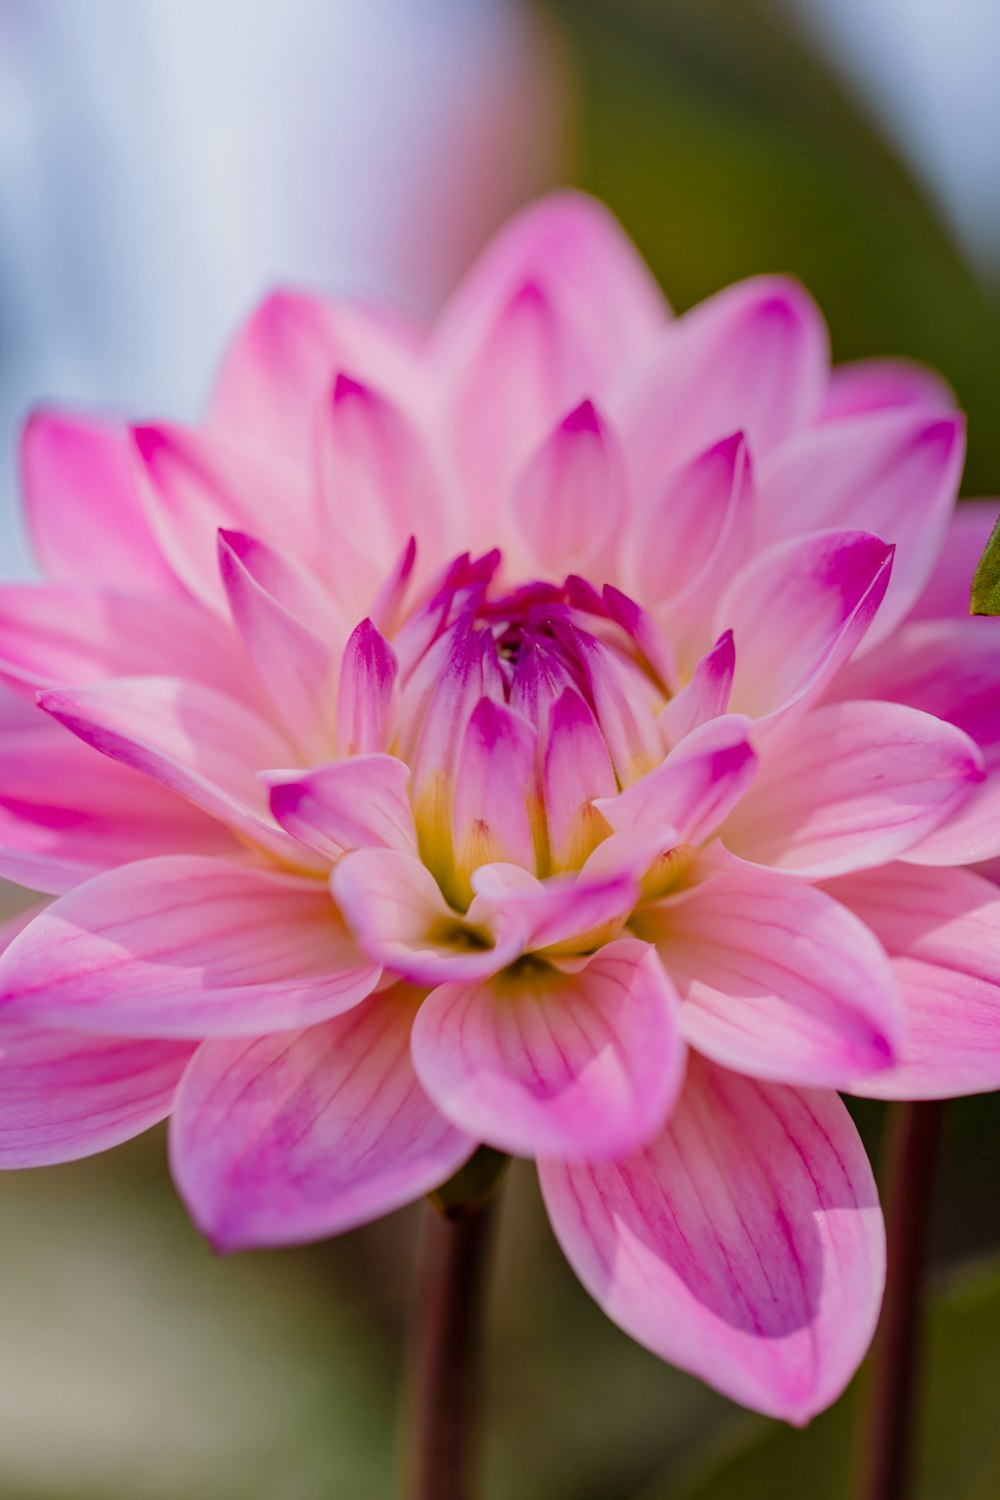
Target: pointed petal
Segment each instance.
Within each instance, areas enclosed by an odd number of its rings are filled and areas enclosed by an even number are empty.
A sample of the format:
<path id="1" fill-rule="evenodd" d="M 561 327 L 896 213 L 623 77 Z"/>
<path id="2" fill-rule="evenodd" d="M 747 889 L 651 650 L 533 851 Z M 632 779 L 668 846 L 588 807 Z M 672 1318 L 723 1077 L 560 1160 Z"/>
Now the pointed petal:
<path id="1" fill-rule="evenodd" d="M 754 496 L 749 454 L 742 432 L 723 439 L 668 476 L 642 505 L 629 531 L 625 577 L 646 604 L 660 606 L 657 612 L 685 667 L 689 667 L 711 642 L 714 605 L 720 590 L 743 564 L 751 548 Z"/>
<path id="2" fill-rule="evenodd" d="M 103 874 L 53 903 L 0 956 L 0 1014 L 7 1020 L 66 1026 L 96 1034 L 193 1038 L 291 1029 L 342 1011 L 362 999 L 376 984 L 379 971 L 359 955 L 322 884 L 210 859 L 176 856 L 144 861 Z"/>
<path id="3" fill-rule="evenodd" d="M 933 371 L 919 364 L 904 360 L 877 359 L 860 361 L 839 365 L 832 370 L 827 394 L 820 417 L 821 421 L 834 421 L 864 412 L 910 406 L 920 406 L 947 410 L 954 405 L 953 393 L 941 377 Z"/>
<path id="4" fill-rule="evenodd" d="M 863 529 L 897 545 L 889 591 L 866 644 L 884 637 L 912 606 L 931 572 L 953 512 L 964 458 L 964 425 L 959 415 L 913 407 L 846 418 L 799 433 L 759 474 L 755 517 L 760 536 L 767 541 L 834 526 Z"/>
<path id="5" fill-rule="evenodd" d="M 580 695 L 571 689 L 566 689 L 552 706 L 544 756 L 543 781 L 550 863 L 554 871 L 578 868 L 609 829 L 604 820 L 592 807 L 593 799 L 613 795 L 615 788 L 615 777 L 602 734 L 593 713 Z"/>
<path id="6" fill-rule="evenodd" d="M 417 376 L 410 345 L 387 320 L 358 305 L 327 302 L 313 296 L 283 290 L 272 293 L 255 310 L 238 333 L 225 357 L 212 401 L 209 419 L 211 427 L 246 437 L 304 471 L 311 468 L 320 409 L 336 373 L 344 369 L 359 379 L 372 379 L 391 392 L 416 386 Z"/>
<path id="7" fill-rule="evenodd" d="M 218 572 L 217 533 L 220 528 L 251 533 L 289 546 L 292 551 L 307 557 L 314 555 L 319 537 L 312 499 L 304 480 L 278 458 L 215 434 L 162 425 L 132 428 L 132 441 L 145 511 L 163 553 L 178 579 L 198 598 L 216 610 L 225 604 Z"/>
<path id="8" fill-rule="evenodd" d="M 640 494 L 674 467 L 734 432 L 743 432 L 757 461 L 813 418 L 821 406 L 828 376 L 828 339 L 819 310 L 798 283 L 777 277 L 758 277 L 725 289 L 677 319 L 664 331 L 646 365 L 637 370 L 623 395 L 620 419 Z"/>
<path id="9" fill-rule="evenodd" d="M 567 573 L 585 573 L 597 563 L 607 572 L 622 525 L 625 506 L 625 486 L 623 460 L 616 435 L 588 399 L 568 414 L 530 459 L 514 481 L 505 520 L 515 555 L 524 553 L 528 572 L 561 580 Z"/>
<path id="10" fill-rule="evenodd" d="M 270 788 L 270 807 L 275 818 L 293 837 L 332 861 L 347 850 L 374 846 L 394 849 L 413 856 L 417 853 L 417 838 L 407 796 L 409 769 L 402 761 L 384 754 L 371 754 L 337 762 L 302 773 L 270 773 L 265 779 Z"/>
<path id="11" fill-rule="evenodd" d="M 796 879 L 733 861 L 732 865 L 663 904 L 640 912 L 639 935 L 655 940 L 663 962 L 682 996 L 682 1029 L 690 1044 L 719 1063 L 756 1077 L 794 1084 L 842 1087 L 860 1075 L 888 1067 L 899 1044 L 902 1022 L 900 999 L 884 953 L 866 926 L 820 891 Z"/>
<path id="12" fill-rule="evenodd" d="M 452 524 L 443 480 L 419 430 L 390 399 L 346 374 L 339 374 L 324 408 L 319 434 L 319 482 L 331 545 L 324 548 L 323 567 L 329 574 L 335 596 L 353 616 L 370 611 L 392 565 L 411 537 L 417 538 L 417 571 L 426 576 L 423 560 L 433 569 L 450 551 Z"/>
<path id="13" fill-rule="evenodd" d="M 725 713 L 728 707 L 735 670 L 735 650 L 732 632 L 727 630 L 719 638 L 708 653 L 699 661 L 689 682 L 667 702 L 659 717 L 659 725 L 668 747 L 676 746 L 684 737 L 702 724 Z"/>
<path id="14" fill-rule="evenodd" d="M 392 648 L 368 618 L 356 627 L 347 643 L 341 664 L 337 714 L 337 733 L 340 752 L 344 756 L 373 753 L 387 748 L 394 730 L 397 705 L 395 687 L 399 666 Z"/>
<path id="15" fill-rule="evenodd" d="M 750 721 L 741 715 L 724 715 L 695 729 L 669 753 L 661 765 L 615 797 L 600 799 L 595 805 L 616 832 L 650 822 L 673 825 L 679 844 L 698 844 L 708 838 L 749 789 L 757 770 L 757 757 L 749 741 Z"/>
<path id="16" fill-rule="evenodd" d="M 815 879 L 879 865 L 916 845 L 926 834 L 950 818 L 984 779 L 981 754 L 969 736 L 930 715 L 899 704 L 870 701 L 825 704 L 781 723 L 767 739 L 761 774 L 744 800 L 730 815 L 720 834 L 727 848 L 743 858 Z"/>
<path id="17" fill-rule="evenodd" d="M 907 1028 L 895 1065 L 879 1074 L 854 1081 L 850 1092 L 886 1099 L 944 1098 L 1000 1088 L 1000 897 L 994 885 L 969 871 L 926 869 L 897 864 L 831 881 L 826 889 L 867 923 L 888 951 L 904 1001 Z"/>
<path id="18" fill-rule="evenodd" d="M 223 533 L 219 537 L 220 573 L 234 624 L 256 676 L 290 738 L 308 760 L 323 759 L 333 748 L 333 686 L 336 665 L 329 645 L 255 579 Z"/>
<path id="19" fill-rule="evenodd" d="M 652 949 L 629 938 L 605 946 L 572 976 L 539 966 L 477 984 L 449 983 L 433 991 L 419 1011 L 413 1033 L 413 1062 L 429 1097 L 458 1128 L 496 1148 L 522 1155 L 548 1154 L 593 1159 L 613 1156 L 647 1142 L 659 1130 L 681 1088 L 685 1052 L 675 1022 L 676 996 Z"/>
<path id="20" fill-rule="evenodd" d="M 170 1153 L 174 1180 L 196 1224 L 219 1250 L 302 1243 L 334 1235 L 387 1214 L 427 1193 L 452 1176 L 473 1151 L 475 1145 L 448 1125 L 429 1101 L 415 1078 L 409 1052 L 410 1028 L 419 997 L 399 986 L 369 998 L 349 1013 L 292 1035 L 203 1044 L 183 1079 L 171 1128 Z"/>
<path id="21" fill-rule="evenodd" d="M 84 741 L 119 763 L 144 773 L 271 851 L 302 863 L 305 852 L 272 823 L 267 808 L 265 794 L 256 774 L 260 768 L 293 764 L 295 756 L 290 746 L 269 724 L 234 699 L 201 685 L 169 678 L 145 677 L 116 679 L 73 690 L 41 693 L 40 706 Z"/>
<path id="22" fill-rule="evenodd" d="M 135 593 L 66 583 L 0 585 L 0 676 L 32 698 L 38 688 L 81 684 L 105 677 L 149 673 L 185 677 L 245 697 L 253 691 L 236 645 L 220 620 L 192 600 L 178 596 Z"/>
<path id="23" fill-rule="evenodd" d="M 0 1030 L 0 1090 L 4 1099 L 0 1118 L 0 1169 L 36 1167 L 75 1160 L 107 1150 L 145 1131 L 169 1115 L 178 1082 L 193 1051 L 192 1043 L 88 1036 L 77 1032 L 11 1025 Z"/>
<path id="24" fill-rule="evenodd" d="M 21 452 L 22 478 L 27 522 L 34 550 L 46 572 L 55 579 L 178 594 L 180 588 L 154 537 L 139 496 L 128 432 L 123 425 L 77 414 L 43 410 L 32 414 L 24 430 Z"/>
<path id="25" fill-rule="evenodd" d="M 448 905 L 432 875 L 418 860 L 396 850 L 368 848 L 349 852 L 334 866 L 331 879 L 334 896 L 362 950 L 375 962 L 414 984 L 435 985 L 452 978 L 475 979 L 492 975 L 523 952 L 523 933 L 511 927 L 496 937 L 470 914 L 468 920 Z"/>
<path id="26" fill-rule="evenodd" d="M 226 827 L 172 792 L 82 743 L 36 709 L 37 724 L 4 728 L 0 735 L 0 874 L 34 890 L 61 893 L 100 872 L 134 860 L 161 854 L 186 853 L 236 857 L 241 848 Z"/>
<path id="27" fill-rule="evenodd" d="M 559 1242 L 581 1282 L 613 1321 L 662 1358 L 698 1376 L 744 1406 L 801 1425 L 836 1399 L 862 1359 L 875 1328 L 885 1278 L 884 1230 L 875 1186 L 860 1138 L 842 1104 L 833 1093 L 795 1090 L 751 1081 L 692 1057 L 685 1090 L 668 1126 L 647 1150 L 615 1163 L 540 1163 L 543 1196 Z"/>
<path id="28" fill-rule="evenodd" d="M 452 820 L 456 870 L 460 881 L 465 884 L 474 869 L 483 864 L 504 861 L 514 863 L 533 873 L 537 862 L 532 821 L 533 804 L 537 804 L 536 765 L 536 733 L 528 722 L 502 704 L 484 696 L 475 707 L 463 735 L 455 778 Z"/>
<path id="29" fill-rule="evenodd" d="M 766 717 L 794 703 L 829 679 L 856 647 L 876 614 L 888 583 L 893 549 L 867 533 L 830 531 L 781 542 L 763 552 L 738 574 L 720 601 L 717 615 L 718 629 L 732 629 L 736 648 L 736 670 L 730 708 L 757 718 Z"/>
<path id="30" fill-rule="evenodd" d="M 641 355 L 669 316 L 669 310 L 652 276 L 616 220 L 601 203 L 582 194 L 564 191 L 547 197 L 523 210 L 497 235 L 451 299 L 435 333 L 439 359 L 452 359 L 488 325 L 523 285 L 536 283 L 552 296 L 561 323 L 587 376 L 603 376 L 603 384 Z"/>

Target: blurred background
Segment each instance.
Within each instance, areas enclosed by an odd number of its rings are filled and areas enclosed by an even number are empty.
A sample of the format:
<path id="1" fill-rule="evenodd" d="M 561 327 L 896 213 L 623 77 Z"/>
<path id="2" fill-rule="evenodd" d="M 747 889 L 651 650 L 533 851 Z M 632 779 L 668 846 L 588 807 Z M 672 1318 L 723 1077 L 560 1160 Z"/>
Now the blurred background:
<path id="1" fill-rule="evenodd" d="M 195 417 L 227 334 L 264 289 L 287 283 L 382 295 L 426 315 L 493 228 L 522 200 L 567 179 L 600 193 L 619 214 L 680 310 L 735 278 L 770 269 L 798 274 L 824 306 L 838 359 L 897 352 L 943 370 L 971 418 L 967 493 L 1000 492 L 1000 7 L 990 0 L 549 0 L 128 0 L 0 0 L 0 559 L 6 576 L 31 572 L 16 507 L 15 435 L 27 407 L 41 397 L 144 414 Z M 396 1464 L 396 1397 L 420 1211 L 310 1250 L 215 1259 L 189 1226 L 168 1182 L 157 1132 L 103 1159 L 0 1178 L 0 1498 L 20 1500 L 387 1500 Z M 811 1500 L 841 1497 L 849 1469 L 852 1393 L 803 1434 L 749 1416 L 645 1354 L 606 1322 L 559 1259 L 528 1168 L 516 1165 L 506 1191 L 491 1308 L 486 1500 L 741 1500 L 808 1493 Z M 937 1205 L 927 1407 L 918 1500 L 988 1500 L 1000 1493 L 1000 1101 L 992 1096 L 952 1106 Z M 876 1155 L 882 1111 L 871 1105 L 856 1116 Z"/>

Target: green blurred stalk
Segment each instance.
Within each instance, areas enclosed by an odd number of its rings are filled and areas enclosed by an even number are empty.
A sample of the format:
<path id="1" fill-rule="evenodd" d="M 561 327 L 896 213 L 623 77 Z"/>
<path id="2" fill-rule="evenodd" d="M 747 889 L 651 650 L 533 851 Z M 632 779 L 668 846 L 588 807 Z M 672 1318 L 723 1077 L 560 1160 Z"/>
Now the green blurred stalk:
<path id="1" fill-rule="evenodd" d="M 859 1435 L 857 1500 L 909 1500 L 914 1491 L 916 1421 L 920 1381 L 927 1244 L 935 1168 L 944 1117 L 944 1101 L 890 1104 L 885 1152 L 884 1191 L 887 1202 L 887 1280 L 885 1297 L 862 1409 Z"/>
<path id="2" fill-rule="evenodd" d="M 464 1169 L 429 1198 L 406 1397 L 403 1500 L 474 1500 L 478 1467 L 484 1310 L 493 1225 L 497 1212 L 495 1198 L 509 1159 L 482 1147 Z"/>

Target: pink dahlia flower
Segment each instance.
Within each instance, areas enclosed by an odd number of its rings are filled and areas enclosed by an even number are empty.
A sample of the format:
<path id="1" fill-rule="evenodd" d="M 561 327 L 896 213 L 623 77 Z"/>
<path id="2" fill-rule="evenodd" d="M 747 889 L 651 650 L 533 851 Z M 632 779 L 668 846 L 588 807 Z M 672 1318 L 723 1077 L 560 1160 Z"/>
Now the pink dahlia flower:
<path id="1" fill-rule="evenodd" d="M 837 1091 L 916 1099 L 1000 1084 L 1000 896 L 969 864 L 1000 854 L 1000 653 L 993 623 L 960 618 L 982 518 L 951 519 L 962 459 L 962 423 L 937 379 L 907 365 L 867 364 L 830 371 L 823 320 L 797 284 L 766 277 L 732 287 L 676 321 L 616 224 L 591 200 L 563 195 L 529 209 L 504 230 L 427 333 L 363 308 L 277 294 L 255 313 L 227 355 L 204 426 L 118 426 L 47 412 L 30 421 L 23 449 L 29 524 L 48 581 L 0 595 L 0 669 L 10 690 L 0 756 L 2 871 L 56 898 L 10 935 L 0 966 L 0 1157 L 10 1167 L 62 1160 L 106 1148 L 171 1113 L 170 1156 L 179 1190 L 203 1233 L 224 1249 L 312 1240 L 370 1220 L 437 1188 L 482 1144 L 536 1159 L 553 1228 L 575 1272 L 609 1315 L 639 1341 L 745 1404 L 799 1423 L 836 1398 L 869 1344 L 883 1287 L 883 1223 L 867 1158 Z"/>

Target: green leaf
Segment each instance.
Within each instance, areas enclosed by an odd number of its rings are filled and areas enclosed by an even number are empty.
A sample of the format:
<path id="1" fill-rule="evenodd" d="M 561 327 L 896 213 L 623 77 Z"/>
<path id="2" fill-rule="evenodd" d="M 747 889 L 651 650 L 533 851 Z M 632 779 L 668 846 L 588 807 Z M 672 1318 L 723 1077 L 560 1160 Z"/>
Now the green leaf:
<path id="1" fill-rule="evenodd" d="M 989 1500 L 1000 1493 L 1000 1433 L 996 1413 L 996 1393 L 1000 1385 L 1000 1263 L 1000 1258 L 951 1279 L 936 1299 L 929 1317 L 925 1388 L 918 1430 L 918 1469 L 913 1500 Z M 634 1500 L 774 1500 L 774 1496 L 807 1494 L 810 1500 L 841 1500 L 850 1493 L 858 1403 L 864 1389 L 864 1371 L 843 1399 L 801 1432 L 773 1422 L 739 1419 L 679 1475 L 676 1468 L 640 1491 Z"/>
<path id="2" fill-rule="evenodd" d="M 975 572 L 971 593 L 971 614 L 993 616 L 1000 615 L 1000 519 L 999 517 Z"/>

